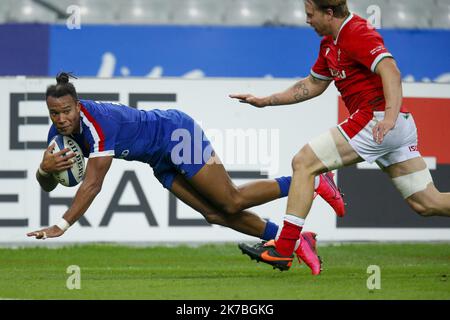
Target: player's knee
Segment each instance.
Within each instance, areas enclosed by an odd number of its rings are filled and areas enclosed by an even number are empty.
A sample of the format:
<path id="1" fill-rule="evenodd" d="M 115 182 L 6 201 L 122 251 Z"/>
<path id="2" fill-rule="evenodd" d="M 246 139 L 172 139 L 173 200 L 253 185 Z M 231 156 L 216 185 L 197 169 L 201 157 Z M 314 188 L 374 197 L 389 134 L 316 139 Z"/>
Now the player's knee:
<path id="1" fill-rule="evenodd" d="M 302 148 L 293 158 L 292 161 L 292 168 L 294 171 L 298 171 L 305 170 L 306 166 L 306 157 L 305 153 Z"/>
<path id="2" fill-rule="evenodd" d="M 208 212 L 204 214 L 205 219 L 209 224 L 216 225 L 220 225 L 224 226 L 225 225 L 225 221 L 222 216 L 219 212 L 211 211 L 213 212 Z"/>
<path id="3" fill-rule="evenodd" d="M 239 214 L 242 210 L 246 209 L 244 207 L 244 201 L 245 203 L 243 196 L 242 196 L 240 188 L 236 187 L 234 187 L 226 194 L 222 195 L 221 203 L 217 206 L 220 211 L 225 214 L 230 215 Z"/>
<path id="4" fill-rule="evenodd" d="M 224 213 L 230 215 L 234 215 L 240 213 L 243 209 L 243 204 L 242 206 L 243 201 L 242 200 L 239 196 L 234 196 L 236 197 L 232 197 L 230 201 L 222 206 L 222 208 L 221 208 Z"/>
<path id="5" fill-rule="evenodd" d="M 415 212 L 424 217 L 429 217 L 434 215 L 438 211 L 438 207 L 436 203 L 432 200 L 420 201 L 416 201 L 412 199 L 407 199 L 407 201 L 409 205 Z"/>
<path id="6" fill-rule="evenodd" d="M 407 201 L 410 207 L 418 214 L 422 216 L 426 216 L 426 208 L 424 206 L 417 202 L 413 201 Z"/>
<path id="7" fill-rule="evenodd" d="M 304 146 L 294 157 L 292 160 L 292 167 L 293 171 L 301 171 L 305 172 L 314 173 L 312 163 L 311 150 L 308 150 L 307 146 Z"/>

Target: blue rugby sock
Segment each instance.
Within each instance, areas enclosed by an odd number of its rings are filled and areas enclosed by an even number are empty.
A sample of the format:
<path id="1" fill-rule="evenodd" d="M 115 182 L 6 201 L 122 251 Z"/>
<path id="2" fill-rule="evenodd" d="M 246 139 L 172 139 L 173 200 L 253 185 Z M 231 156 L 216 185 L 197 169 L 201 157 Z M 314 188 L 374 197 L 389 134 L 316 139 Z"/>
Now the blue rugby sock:
<path id="1" fill-rule="evenodd" d="M 270 240 L 275 239 L 278 231 L 279 226 L 276 224 L 268 220 L 266 220 L 266 226 L 263 234 L 261 238 L 262 240 L 266 240 L 266 241 Z"/>
<path id="2" fill-rule="evenodd" d="M 288 194 L 291 182 L 291 176 L 284 176 L 274 179 L 278 182 L 280 190 L 280 198 L 288 196 Z"/>

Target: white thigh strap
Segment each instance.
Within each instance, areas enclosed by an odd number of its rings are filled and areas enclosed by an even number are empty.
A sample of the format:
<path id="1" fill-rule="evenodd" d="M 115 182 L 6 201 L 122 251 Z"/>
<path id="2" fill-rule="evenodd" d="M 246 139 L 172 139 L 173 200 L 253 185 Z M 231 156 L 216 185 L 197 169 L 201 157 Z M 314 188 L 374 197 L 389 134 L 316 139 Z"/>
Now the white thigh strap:
<path id="1" fill-rule="evenodd" d="M 329 170 L 333 170 L 342 167 L 343 164 L 342 159 L 338 151 L 334 140 L 330 131 L 329 131 L 315 138 L 308 143 L 316 155 Z"/>
<path id="2" fill-rule="evenodd" d="M 403 196 L 405 199 L 417 192 L 425 190 L 429 183 L 433 182 L 431 175 L 427 167 L 426 169 L 409 174 L 400 177 L 392 178 L 393 183 Z"/>

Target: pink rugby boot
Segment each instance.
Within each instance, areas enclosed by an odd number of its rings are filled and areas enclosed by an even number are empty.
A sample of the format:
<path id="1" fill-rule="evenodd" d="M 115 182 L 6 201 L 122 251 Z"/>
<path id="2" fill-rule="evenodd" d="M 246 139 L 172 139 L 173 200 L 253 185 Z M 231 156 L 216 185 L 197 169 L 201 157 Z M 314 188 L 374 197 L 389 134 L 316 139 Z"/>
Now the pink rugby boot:
<path id="1" fill-rule="evenodd" d="M 316 233 L 312 232 L 301 232 L 301 239 L 300 244 L 295 252 L 297 256 L 298 262 L 304 261 L 306 265 L 310 268 L 313 275 L 319 275 L 322 270 L 322 262 L 321 258 L 317 255 L 316 240 Z"/>
<path id="2" fill-rule="evenodd" d="M 319 195 L 333 208 L 335 212 L 338 217 L 343 217 L 345 214 L 345 204 L 343 198 L 343 194 L 340 190 L 336 185 L 333 178 L 334 174 L 330 171 L 319 176 L 320 182 L 318 187 L 315 192 Z"/>

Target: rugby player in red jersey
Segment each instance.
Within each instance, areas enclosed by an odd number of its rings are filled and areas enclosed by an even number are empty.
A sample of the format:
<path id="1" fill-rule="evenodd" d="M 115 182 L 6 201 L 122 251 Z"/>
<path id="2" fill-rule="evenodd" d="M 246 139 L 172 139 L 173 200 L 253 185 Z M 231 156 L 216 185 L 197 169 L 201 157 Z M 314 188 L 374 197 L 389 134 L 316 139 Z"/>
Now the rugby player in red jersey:
<path id="1" fill-rule="evenodd" d="M 320 45 L 319 56 L 308 77 L 299 81 L 286 91 L 261 98 L 248 94 L 238 94 L 229 96 L 257 107 L 292 104 L 302 102 L 318 96 L 324 92 L 333 80 L 350 114 L 347 120 L 312 140 L 299 151 L 292 160 L 293 175 L 288 195 L 288 203 L 283 228 L 276 240 L 254 245 L 238 244 L 242 251 L 259 261 L 263 261 L 283 270 L 287 270 L 292 263 L 293 253 L 298 243 L 304 222 L 310 210 L 312 202 L 314 176 L 329 171 L 364 161 L 371 163 L 376 162 L 389 176 L 396 187 L 413 210 L 423 216 L 450 216 L 450 193 L 440 193 L 434 185 L 429 171 L 417 148 L 418 139 L 416 126 L 412 115 L 402 103 L 402 86 L 400 72 L 393 57 L 385 46 L 381 35 L 364 19 L 349 12 L 346 0 L 304 0 L 308 24 L 323 38 Z M 321 263 L 312 250 L 311 255 L 306 257 L 319 273 Z"/>

